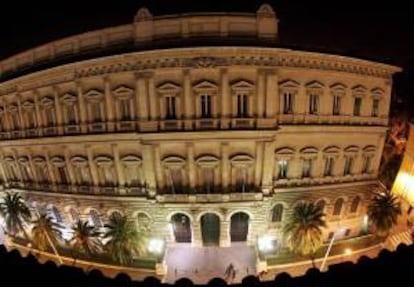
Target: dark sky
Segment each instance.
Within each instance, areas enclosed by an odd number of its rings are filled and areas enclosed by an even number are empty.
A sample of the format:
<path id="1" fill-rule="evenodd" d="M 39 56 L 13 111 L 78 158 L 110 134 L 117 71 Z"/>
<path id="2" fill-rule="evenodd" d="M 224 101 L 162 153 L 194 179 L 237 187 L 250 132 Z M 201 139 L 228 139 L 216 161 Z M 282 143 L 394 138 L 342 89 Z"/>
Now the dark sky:
<path id="1" fill-rule="evenodd" d="M 145 5 L 156 15 L 197 11 L 228 11 L 255 12 L 262 2 L 272 4 L 280 20 L 279 32 L 281 45 L 307 50 L 318 51 L 363 58 L 401 66 L 405 71 L 397 76 L 395 82 L 396 92 L 400 97 L 409 98 L 414 94 L 414 12 L 408 6 L 409 1 L 384 1 L 388 3 L 373 2 L 369 6 L 365 0 L 331 1 L 270 0 L 266 1 L 248 0 L 230 1 L 203 0 L 163 0 L 103 0 L 94 2 L 89 0 L 79 1 L 53 1 L 49 4 L 41 1 L 25 1 L 15 0 L 10 7 L 1 9 L 0 26 L 0 33 L 2 40 L 0 47 L 0 58 L 4 58 L 12 54 L 58 38 L 113 25 L 130 23 L 138 8 Z"/>

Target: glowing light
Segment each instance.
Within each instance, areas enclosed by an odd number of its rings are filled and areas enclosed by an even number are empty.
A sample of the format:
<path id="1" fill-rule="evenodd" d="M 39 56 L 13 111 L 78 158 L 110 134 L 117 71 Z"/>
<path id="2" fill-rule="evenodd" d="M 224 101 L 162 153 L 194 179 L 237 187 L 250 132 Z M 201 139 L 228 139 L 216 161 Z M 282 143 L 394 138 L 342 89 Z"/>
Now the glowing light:
<path id="1" fill-rule="evenodd" d="M 163 252 L 164 248 L 164 241 L 160 239 L 151 239 L 149 242 L 148 247 L 148 251 L 152 253 L 159 254 Z"/>
<path id="2" fill-rule="evenodd" d="M 273 238 L 269 235 L 264 235 L 258 239 L 258 249 L 262 252 L 266 252 L 270 251 L 274 249 Z"/>
<path id="3" fill-rule="evenodd" d="M 352 254 L 352 249 L 348 248 L 346 248 L 344 253 L 346 253 L 344 254 L 348 256 Z"/>

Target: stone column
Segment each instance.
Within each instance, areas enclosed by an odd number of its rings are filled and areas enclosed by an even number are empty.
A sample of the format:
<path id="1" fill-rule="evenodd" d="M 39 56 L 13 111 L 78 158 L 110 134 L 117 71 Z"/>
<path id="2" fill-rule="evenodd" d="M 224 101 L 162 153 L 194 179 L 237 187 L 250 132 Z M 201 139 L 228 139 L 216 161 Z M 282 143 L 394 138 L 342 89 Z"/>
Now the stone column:
<path id="1" fill-rule="evenodd" d="M 222 186 L 223 188 L 227 188 L 229 186 L 230 182 L 230 172 L 229 153 L 229 146 L 227 142 L 222 142 L 221 145 L 221 164 L 222 182 Z"/>
<path id="2" fill-rule="evenodd" d="M 220 221 L 220 247 L 228 247 L 231 245 L 230 230 L 230 221 L 226 219 Z"/>
<path id="3" fill-rule="evenodd" d="M 271 193 L 273 185 L 273 176 L 275 161 L 275 143 L 276 142 L 273 141 L 269 142 L 265 142 L 264 144 L 264 148 L 262 173 L 262 178 L 261 182 L 262 186 L 262 189 L 265 194 L 267 194 Z"/>
<path id="4" fill-rule="evenodd" d="M 57 86 L 53 86 L 53 94 L 55 106 L 56 116 L 56 120 L 57 124 L 58 134 L 61 135 L 64 133 L 63 128 L 63 124 L 64 124 L 62 107 L 61 107 L 59 99 L 59 95 L 60 91 L 58 87 Z"/>
<path id="5" fill-rule="evenodd" d="M 112 144 L 111 147 L 114 160 L 114 166 L 116 173 L 118 181 L 118 185 L 120 189 L 120 192 L 123 193 L 125 192 L 124 188 L 125 182 L 125 180 L 121 164 L 120 159 L 119 150 L 119 146 L 116 144 Z"/>
<path id="6" fill-rule="evenodd" d="M 87 123 L 88 119 L 87 118 L 86 107 L 86 103 L 84 100 L 82 86 L 80 81 L 78 81 L 76 82 L 78 98 L 78 102 L 79 116 L 80 116 L 79 121 L 82 133 L 86 133 L 87 131 Z"/>
<path id="7" fill-rule="evenodd" d="M 95 164 L 93 159 L 93 155 L 91 146 L 87 145 L 86 144 L 86 148 L 88 160 L 88 164 L 89 166 L 92 179 L 92 183 L 96 189 L 99 185 L 99 178 L 97 168 Z"/>
<path id="8" fill-rule="evenodd" d="M 194 157 L 194 144 L 192 143 L 188 143 L 187 146 L 187 159 L 188 171 L 188 175 L 189 185 L 191 189 L 194 189 L 196 186 L 196 169 Z"/>
<path id="9" fill-rule="evenodd" d="M 183 85 L 184 92 L 183 90 L 184 102 L 184 116 L 185 120 L 184 124 L 185 130 L 191 130 L 192 128 L 193 121 L 195 117 L 194 102 L 192 92 L 191 79 L 190 70 L 188 69 L 184 69 L 183 72 L 183 76 L 184 80 Z"/>
<path id="10" fill-rule="evenodd" d="M 105 76 L 103 77 L 104 85 L 104 96 L 106 115 L 106 126 L 108 131 L 114 131 L 115 127 L 114 126 L 114 115 L 115 103 L 114 103 L 111 91 L 111 86 L 109 76 Z"/>
<path id="11" fill-rule="evenodd" d="M 231 98 L 229 84 L 228 71 L 226 68 L 222 68 L 224 69 L 221 69 L 221 87 L 220 85 L 221 91 L 221 129 L 228 129 L 232 115 L 231 112 Z"/>
<path id="12" fill-rule="evenodd" d="M 152 197 L 156 195 L 157 181 L 156 172 L 156 168 L 157 150 L 158 146 L 153 146 L 149 144 L 142 144 L 143 165 L 143 169 L 145 181 L 150 196 Z M 159 149 L 158 151 L 158 158 L 159 156 Z"/>
<path id="13" fill-rule="evenodd" d="M 257 69 L 257 85 L 256 89 L 257 91 L 256 96 L 257 101 L 256 112 L 257 116 L 259 119 L 265 117 L 265 87 L 265 71 L 262 69 Z M 252 110 L 253 114 L 255 114 L 253 109 L 254 105 L 253 106 L 251 110 Z"/>
<path id="14" fill-rule="evenodd" d="M 254 183 L 256 186 L 260 186 L 261 185 L 262 177 L 263 169 L 262 171 L 263 165 L 263 159 L 264 147 L 264 143 L 262 142 L 256 142 L 255 168 L 254 171 L 255 171 L 254 176 Z"/>

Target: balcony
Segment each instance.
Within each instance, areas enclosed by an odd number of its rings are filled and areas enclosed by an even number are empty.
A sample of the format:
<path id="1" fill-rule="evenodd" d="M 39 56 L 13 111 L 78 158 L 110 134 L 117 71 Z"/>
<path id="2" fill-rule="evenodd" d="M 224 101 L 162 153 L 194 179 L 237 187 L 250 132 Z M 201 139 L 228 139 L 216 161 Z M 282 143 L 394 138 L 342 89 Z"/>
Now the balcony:
<path id="1" fill-rule="evenodd" d="M 253 118 L 236 118 L 231 120 L 231 127 L 234 129 L 253 129 L 255 126 L 255 119 Z"/>
<path id="2" fill-rule="evenodd" d="M 165 194 L 156 196 L 156 200 L 159 202 L 182 203 L 193 203 L 228 202 L 253 201 L 260 201 L 264 198 L 262 193 L 245 192 L 247 193 L 238 193 L 216 194 Z"/>

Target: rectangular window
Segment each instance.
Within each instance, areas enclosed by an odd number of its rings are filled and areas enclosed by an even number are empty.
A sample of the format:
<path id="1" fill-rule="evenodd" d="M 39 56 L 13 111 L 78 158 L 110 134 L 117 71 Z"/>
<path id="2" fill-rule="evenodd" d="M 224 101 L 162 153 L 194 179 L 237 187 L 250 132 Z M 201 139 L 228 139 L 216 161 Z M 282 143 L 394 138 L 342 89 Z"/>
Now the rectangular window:
<path id="1" fill-rule="evenodd" d="M 52 108 L 46 108 L 45 111 L 46 120 L 47 126 L 54 126 L 55 124 L 55 118 L 54 109 Z"/>
<path id="2" fill-rule="evenodd" d="M 76 123 L 76 106 L 74 105 L 65 105 L 65 110 L 67 122 L 67 124 L 71 125 L 75 125 Z"/>
<path id="3" fill-rule="evenodd" d="M 141 185 L 141 169 L 139 165 L 125 165 L 124 168 L 124 172 L 126 176 L 126 182 L 128 186 L 137 187 Z"/>
<path id="4" fill-rule="evenodd" d="M 278 177 L 279 179 L 283 179 L 287 178 L 288 166 L 288 161 L 286 160 L 281 160 L 278 162 L 279 168 L 279 172 Z"/>
<path id="5" fill-rule="evenodd" d="M 241 94 L 237 95 L 237 117 L 240 118 L 244 118 L 248 117 L 248 95 L 244 94 Z"/>
<path id="6" fill-rule="evenodd" d="M 37 166 L 36 171 L 37 169 L 37 178 L 39 183 L 47 183 L 48 181 L 47 167 L 45 166 Z"/>
<path id="7" fill-rule="evenodd" d="M 318 108 L 319 96 L 315 94 L 310 94 L 309 101 L 309 113 L 312 114 L 317 114 L 318 112 Z"/>
<path id="8" fill-rule="evenodd" d="M 355 97 L 354 100 L 354 104 L 353 115 L 356 116 L 360 116 L 361 112 L 361 108 L 362 98 L 358 97 Z"/>
<path id="9" fill-rule="evenodd" d="M 214 168 L 202 168 L 202 172 L 203 188 L 205 193 L 209 193 L 213 192 L 214 188 Z"/>
<path id="10" fill-rule="evenodd" d="M 332 176 L 334 163 L 334 159 L 332 157 L 328 157 L 327 159 L 326 157 L 325 165 L 324 176 Z"/>
<path id="11" fill-rule="evenodd" d="M 172 96 L 168 96 L 164 99 L 166 99 L 166 119 L 176 119 L 176 98 Z"/>
<path id="12" fill-rule="evenodd" d="M 283 95 L 283 113 L 285 114 L 289 114 L 293 113 L 293 95 L 291 93 L 287 92 L 286 91 Z"/>
<path id="13" fill-rule="evenodd" d="M 248 179 L 248 172 L 247 168 L 236 168 L 235 172 L 235 176 L 236 192 L 246 192 L 247 185 Z"/>
<path id="14" fill-rule="evenodd" d="M 373 99 L 372 106 L 372 116 L 374 117 L 378 117 L 379 115 L 379 100 L 377 99 Z"/>
<path id="15" fill-rule="evenodd" d="M 118 101 L 120 115 L 120 119 L 123 121 L 127 121 L 131 120 L 131 107 L 130 100 L 128 99 L 124 99 Z"/>
<path id="16" fill-rule="evenodd" d="M 35 126 L 36 121 L 35 116 L 35 111 L 31 109 L 31 110 L 26 111 L 27 120 L 28 128 L 34 128 Z"/>
<path id="17" fill-rule="evenodd" d="M 333 115 L 340 115 L 341 107 L 341 97 L 336 95 L 335 95 L 333 99 Z"/>
<path id="18" fill-rule="evenodd" d="M 353 164 L 353 157 L 346 157 L 345 162 L 344 171 L 344 175 L 351 175 Z"/>
<path id="19" fill-rule="evenodd" d="M 371 161 L 371 157 L 369 156 L 364 156 L 363 161 L 362 173 L 369 173 L 370 169 Z"/>
<path id="20" fill-rule="evenodd" d="M 311 176 L 312 160 L 310 159 L 304 159 L 303 162 L 302 176 L 303 178 L 307 178 Z"/>
<path id="21" fill-rule="evenodd" d="M 170 169 L 169 172 L 169 177 L 170 186 L 172 193 L 181 193 L 182 191 L 183 184 L 182 169 L 178 168 L 180 169 Z"/>
<path id="22" fill-rule="evenodd" d="M 19 116 L 17 112 L 15 112 L 11 114 L 12 123 L 14 131 L 15 130 L 16 130 L 20 127 L 20 123 Z"/>
<path id="23" fill-rule="evenodd" d="M 102 122 L 103 120 L 102 112 L 101 107 L 101 103 L 99 102 L 97 103 L 91 103 L 90 105 L 92 117 L 93 122 Z"/>
<path id="24" fill-rule="evenodd" d="M 211 96 L 207 94 L 203 95 L 201 95 L 201 117 L 204 118 L 211 118 Z"/>
<path id="25" fill-rule="evenodd" d="M 61 166 L 57 168 L 59 176 L 60 182 L 62 184 L 68 184 L 68 178 L 67 171 L 65 166 Z"/>

